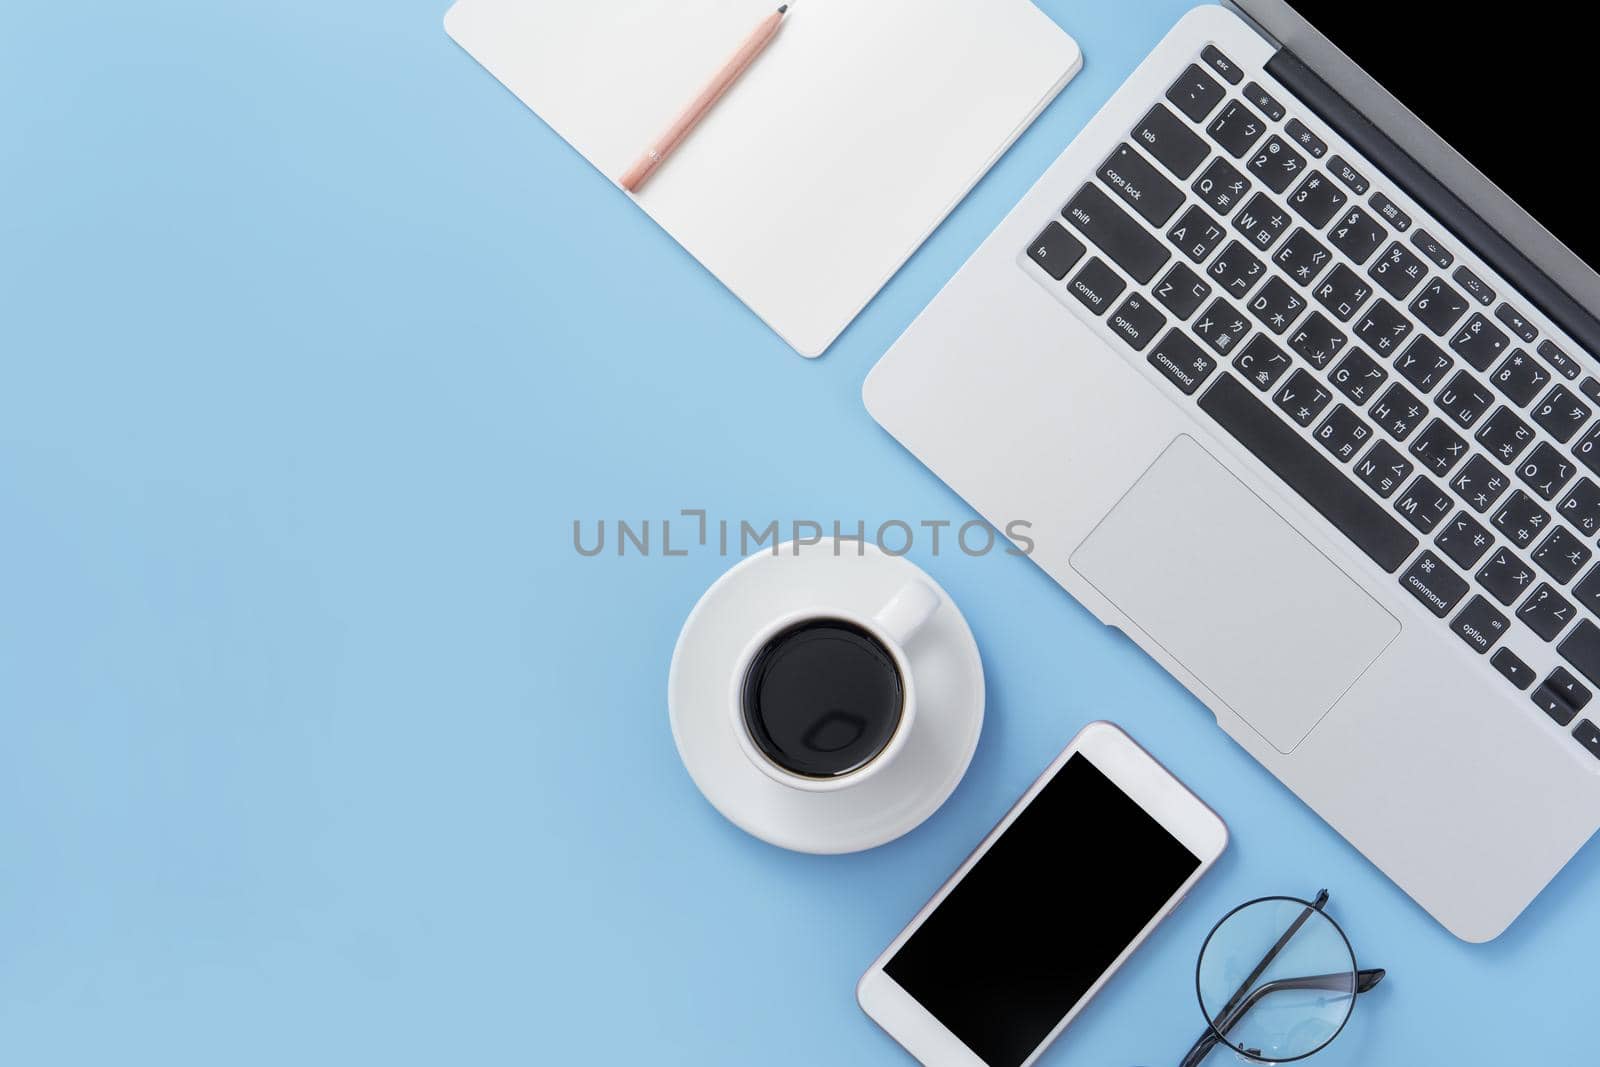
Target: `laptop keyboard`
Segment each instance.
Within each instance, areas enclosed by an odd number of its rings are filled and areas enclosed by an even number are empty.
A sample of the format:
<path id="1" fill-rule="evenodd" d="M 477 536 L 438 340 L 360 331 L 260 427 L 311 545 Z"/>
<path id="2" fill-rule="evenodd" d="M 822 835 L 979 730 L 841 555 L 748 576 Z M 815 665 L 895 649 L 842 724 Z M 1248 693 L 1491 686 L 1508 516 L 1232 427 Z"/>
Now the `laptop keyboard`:
<path id="1" fill-rule="evenodd" d="M 1181 74 L 1026 250 L 1038 267 L 1211 421 L 1269 469 L 1478 655 L 1590 753 L 1600 758 L 1600 726 L 1581 716 L 1600 681 L 1600 563 L 1594 562 L 1600 513 L 1600 383 L 1519 312 L 1515 293 L 1501 294 L 1458 261 L 1447 232 L 1418 223 L 1380 189 L 1377 168 L 1339 155 L 1280 100 L 1246 75 L 1213 45 Z M 1553 645 L 1562 663 L 1541 677 L 1502 640 L 1515 633 L 1522 646 Z"/>

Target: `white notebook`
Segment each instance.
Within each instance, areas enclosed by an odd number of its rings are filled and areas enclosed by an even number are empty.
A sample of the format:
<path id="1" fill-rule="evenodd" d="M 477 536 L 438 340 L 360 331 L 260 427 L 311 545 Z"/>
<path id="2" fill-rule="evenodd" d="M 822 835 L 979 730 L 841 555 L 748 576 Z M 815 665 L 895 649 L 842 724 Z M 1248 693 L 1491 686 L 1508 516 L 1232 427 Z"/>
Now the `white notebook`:
<path id="1" fill-rule="evenodd" d="M 768 49 L 640 191 L 636 203 L 802 355 L 820 355 L 1082 65 L 1075 42 L 1027 0 L 796 0 L 784 26 Z M 614 183 L 776 6 L 775 0 L 459 0 L 445 18 L 452 37 Z"/>

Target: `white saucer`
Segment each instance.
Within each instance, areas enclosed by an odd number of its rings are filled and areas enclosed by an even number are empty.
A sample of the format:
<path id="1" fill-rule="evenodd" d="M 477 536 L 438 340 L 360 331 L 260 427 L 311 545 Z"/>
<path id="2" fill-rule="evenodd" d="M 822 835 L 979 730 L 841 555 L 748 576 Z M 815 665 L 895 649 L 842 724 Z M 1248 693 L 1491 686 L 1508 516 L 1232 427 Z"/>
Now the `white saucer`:
<path id="1" fill-rule="evenodd" d="M 730 821 L 754 836 L 786 849 L 821 854 L 854 852 L 882 845 L 914 829 L 941 806 L 962 778 L 975 752 L 982 726 L 985 692 L 981 658 L 970 630 L 952 599 L 916 565 L 867 545 L 858 557 L 855 543 L 844 543 L 835 557 L 833 542 L 826 539 L 795 554 L 792 544 L 748 558 L 730 569 L 705 593 L 686 620 L 675 649 L 669 677 L 669 709 L 673 735 L 682 760 L 699 790 Z M 871 616 L 914 577 L 938 591 L 942 606 L 906 648 L 918 696 L 917 717 L 904 749 L 891 765 L 856 786 L 829 793 L 808 793 L 779 784 L 753 766 L 740 747 L 728 701 L 733 670 L 744 647 L 763 625 L 786 613 L 824 603 Z"/>

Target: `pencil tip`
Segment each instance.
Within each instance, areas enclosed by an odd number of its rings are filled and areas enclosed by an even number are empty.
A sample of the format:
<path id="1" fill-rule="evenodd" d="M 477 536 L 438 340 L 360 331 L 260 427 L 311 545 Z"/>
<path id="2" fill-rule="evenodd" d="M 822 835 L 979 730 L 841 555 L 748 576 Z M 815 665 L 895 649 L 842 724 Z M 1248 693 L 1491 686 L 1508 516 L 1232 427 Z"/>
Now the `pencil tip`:
<path id="1" fill-rule="evenodd" d="M 780 6 L 777 10 L 780 15 L 785 14 L 789 10 L 789 6 L 787 3 Z"/>

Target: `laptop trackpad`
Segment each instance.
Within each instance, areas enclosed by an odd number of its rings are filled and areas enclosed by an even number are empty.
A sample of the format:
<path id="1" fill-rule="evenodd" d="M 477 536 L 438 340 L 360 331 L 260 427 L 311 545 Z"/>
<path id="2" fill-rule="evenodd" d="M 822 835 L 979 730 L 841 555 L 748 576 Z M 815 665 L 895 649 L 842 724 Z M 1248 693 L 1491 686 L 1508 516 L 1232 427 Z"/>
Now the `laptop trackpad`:
<path id="1" fill-rule="evenodd" d="M 1071 566 L 1280 752 L 1291 752 L 1400 632 L 1399 621 L 1192 439 L 1180 435 L 1072 555 Z"/>

